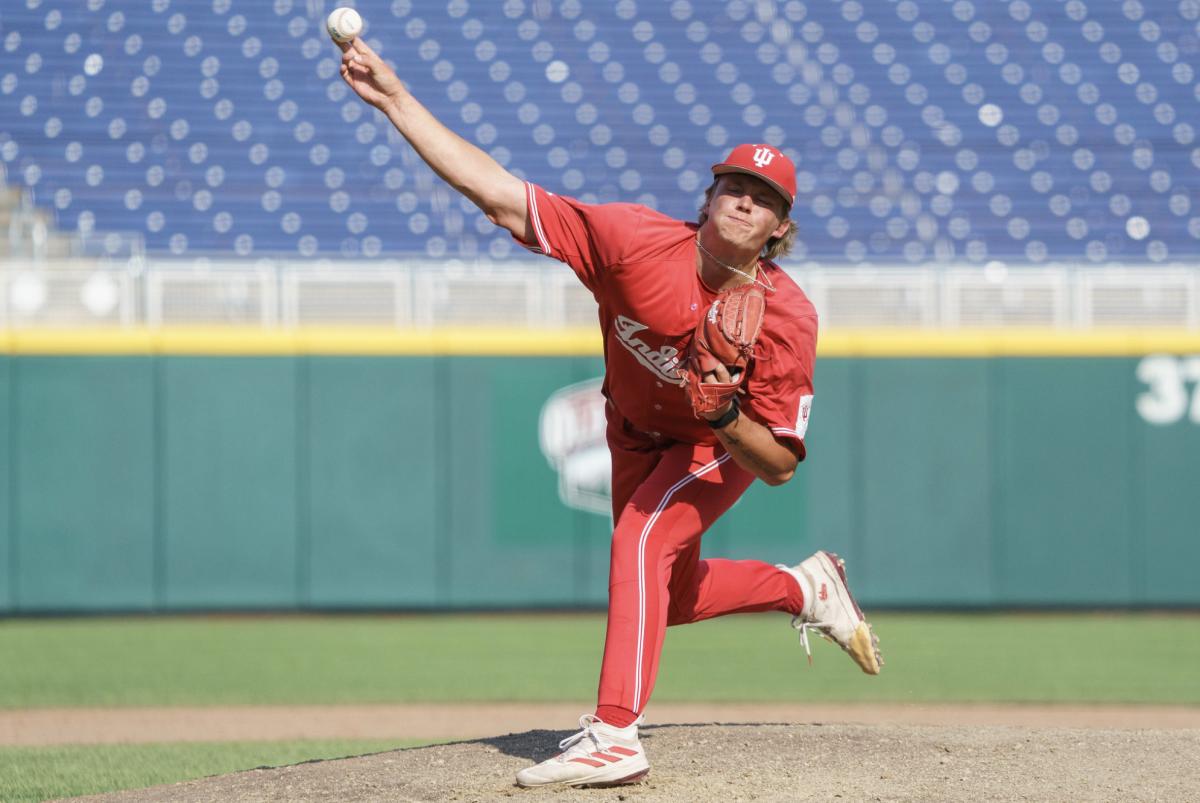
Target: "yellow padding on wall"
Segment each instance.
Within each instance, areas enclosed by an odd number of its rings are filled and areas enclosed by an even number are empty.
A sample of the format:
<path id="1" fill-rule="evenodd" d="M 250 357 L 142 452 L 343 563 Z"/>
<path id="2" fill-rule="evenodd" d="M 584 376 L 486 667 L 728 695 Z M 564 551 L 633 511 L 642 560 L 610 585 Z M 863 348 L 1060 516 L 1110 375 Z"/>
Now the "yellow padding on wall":
<path id="1" fill-rule="evenodd" d="M 129 355 L 142 354 L 259 356 L 307 354 L 349 355 L 528 355 L 561 356 L 601 354 L 600 334 L 593 328 L 545 330 L 466 328 L 418 330 L 362 327 L 310 327 L 290 329 L 267 329 L 256 327 L 171 327 L 158 329 L 92 330 L 81 329 L 0 331 L 0 347 L 7 354 L 44 355 Z"/>
<path id="2" fill-rule="evenodd" d="M 170 355 L 257 356 L 311 354 L 318 355 L 387 355 L 410 356 L 461 355 L 498 356 L 599 356 L 602 352 L 601 338 L 596 328 L 548 329 L 439 328 L 427 330 L 361 327 L 310 327 L 290 329 L 267 329 L 256 327 L 171 327 L 155 329 L 0 329 L 0 353 L 12 355 Z M 941 330 L 833 329 L 820 334 L 819 355 L 829 357 L 910 358 L 914 357 L 957 358 L 1041 356 L 1116 357 L 1163 353 L 1200 353 L 1200 330 L 1111 329 L 1090 331 L 1028 330 Z"/>
<path id="3" fill-rule="evenodd" d="M 893 330 L 833 330 L 820 335 L 818 354 L 825 356 L 858 357 L 931 357 L 941 358 L 1050 356 L 1103 357 L 1136 356 L 1157 353 L 1200 353 L 1200 331 L 1165 329 L 1112 329 L 1081 331 L 1038 329 L 1019 330 L 1015 329 L 944 331 Z"/>

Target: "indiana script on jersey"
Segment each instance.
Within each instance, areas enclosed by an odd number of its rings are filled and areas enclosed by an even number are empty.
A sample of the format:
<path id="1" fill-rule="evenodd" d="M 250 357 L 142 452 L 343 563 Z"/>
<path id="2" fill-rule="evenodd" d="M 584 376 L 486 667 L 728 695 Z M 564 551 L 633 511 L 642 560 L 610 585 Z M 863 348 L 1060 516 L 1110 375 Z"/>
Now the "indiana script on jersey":
<path id="1" fill-rule="evenodd" d="M 645 325 L 622 315 L 618 315 L 615 322 L 615 330 L 619 341 L 635 358 L 638 362 L 664 381 L 681 386 L 684 381 L 678 376 L 677 371 L 680 361 L 679 350 L 669 345 L 656 350 L 637 337 L 638 333 L 649 328 Z"/>

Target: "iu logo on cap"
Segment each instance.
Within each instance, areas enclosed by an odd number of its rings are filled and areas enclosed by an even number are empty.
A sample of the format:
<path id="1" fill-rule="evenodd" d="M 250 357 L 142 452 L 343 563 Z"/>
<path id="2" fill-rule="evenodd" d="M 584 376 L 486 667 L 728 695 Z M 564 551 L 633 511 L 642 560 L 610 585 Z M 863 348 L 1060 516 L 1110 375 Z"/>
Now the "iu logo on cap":
<path id="1" fill-rule="evenodd" d="M 774 151 L 767 147 L 759 147 L 754 151 L 753 160 L 756 166 L 760 168 L 764 168 L 771 163 L 775 155 Z"/>

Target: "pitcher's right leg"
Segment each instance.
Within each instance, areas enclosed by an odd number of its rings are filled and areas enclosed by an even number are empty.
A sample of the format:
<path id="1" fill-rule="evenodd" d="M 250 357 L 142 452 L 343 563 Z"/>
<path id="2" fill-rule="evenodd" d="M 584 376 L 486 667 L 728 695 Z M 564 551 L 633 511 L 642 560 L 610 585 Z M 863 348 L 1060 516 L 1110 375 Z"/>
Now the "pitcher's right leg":
<path id="1" fill-rule="evenodd" d="M 653 688 L 671 604 L 671 580 L 677 568 L 687 573 L 690 567 L 676 564 L 694 562 L 702 533 L 737 500 L 754 478 L 735 463 L 721 447 L 676 443 L 664 451 L 661 461 L 639 486 L 621 514 L 614 531 L 611 554 L 609 589 L 609 617 L 598 695 L 597 713 L 607 722 L 621 726 L 640 715 Z"/>

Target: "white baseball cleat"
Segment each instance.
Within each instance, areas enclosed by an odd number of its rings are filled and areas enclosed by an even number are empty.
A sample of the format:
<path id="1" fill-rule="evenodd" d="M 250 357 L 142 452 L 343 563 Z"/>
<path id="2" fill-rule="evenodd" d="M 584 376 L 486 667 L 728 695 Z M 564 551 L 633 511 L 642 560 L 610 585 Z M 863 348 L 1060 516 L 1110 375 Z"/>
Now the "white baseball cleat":
<path id="1" fill-rule="evenodd" d="M 793 617 L 792 626 L 799 631 L 801 641 L 811 662 L 811 652 L 808 640 L 808 629 L 814 630 L 827 639 L 837 644 L 868 674 L 878 675 L 884 662 L 879 651 L 878 640 L 853 597 L 848 587 L 843 560 L 833 553 L 819 551 L 795 567 L 777 566 L 796 578 L 804 593 L 804 609 L 800 615 Z"/>
<path id="2" fill-rule="evenodd" d="M 581 732 L 560 741 L 561 754 L 518 772 L 516 780 L 518 786 L 525 787 L 560 785 L 576 787 L 609 786 L 631 783 L 644 777 L 649 771 L 648 761 L 638 737 L 638 721 L 625 728 L 616 728 L 604 723 L 592 714 L 585 714 L 580 719 Z"/>

